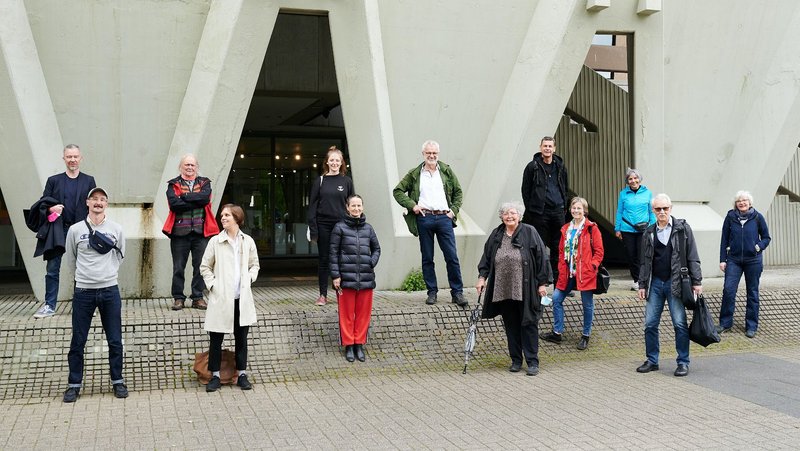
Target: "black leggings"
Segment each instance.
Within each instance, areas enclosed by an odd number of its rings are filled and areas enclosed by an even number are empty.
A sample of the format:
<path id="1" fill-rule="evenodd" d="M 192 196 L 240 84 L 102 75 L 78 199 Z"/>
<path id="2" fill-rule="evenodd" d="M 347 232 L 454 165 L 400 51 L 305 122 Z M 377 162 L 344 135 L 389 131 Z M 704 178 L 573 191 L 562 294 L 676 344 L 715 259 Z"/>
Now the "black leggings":
<path id="1" fill-rule="evenodd" d="M 250 326 L 239 326 L 239 299 L 235 299 L 234 304 L 234 325 L 235 353 L 236 369 L 240 371 L 246 370 L 247 362 L 247 337 Z M 209 372 L 219 371 L 221 366 L 222 345 L 225 333 L 209 332 L 210 338 L 210 342 L 208 368 Z"/>
<path id="2" fill-rule="evenodd" d="M 641 244 L 643 233 L 621 232 L 622 236 L 622 240 L 628 256 L 630 274 L 634 282 L 638 282 L 639 278 L 640 258 Z"/>
<path id="3" fill-rule="evenodd" d="M 319 264 L 318 268 L 319 286 L 319 293 L 323 296 L 327 296 L 327 290 L 329 285 L 330 271 L 330 242 L 331 234 L 336 222 L 317 221 L 318 243 L 318 248 Z"/>

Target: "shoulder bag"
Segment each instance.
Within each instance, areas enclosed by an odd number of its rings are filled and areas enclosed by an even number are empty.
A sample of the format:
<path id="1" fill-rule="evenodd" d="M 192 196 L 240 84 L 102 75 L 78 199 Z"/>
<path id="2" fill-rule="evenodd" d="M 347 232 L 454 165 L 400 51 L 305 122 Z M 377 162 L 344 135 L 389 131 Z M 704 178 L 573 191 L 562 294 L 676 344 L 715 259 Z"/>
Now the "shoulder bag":
<path id="1" fill-rule="evenodd" d="M 596 281 L 596 287 L 593 291 L 594 294 L 603 294 L 607 293 L 610 286 L 611 280 L 610 272 L 605 268 L 602 264 L 597 268 Z M 589 232 L 590 240 L 591 238 L 591 232 Z"/>
<path id="2" fill-rule="evenodd" d="M 610 274 L 606 268 L 602 265 L 597 268 L 596 288 L 593 291 L 594 294 L 603 294 L 607 293 L 610 286 L 611 278 Z"/>
<path id="3" fill-rule="evenodd" d="M 87 219 L 84 219 L 85 223 L 89 231 L 89 235 L 88 242 L 90 247 L 101 254 L 105 254 L 115 249 L 119 252 L 121 257 L 124 258 L 124 256 L 114 240 L 101 232 L 97 232 L 92 228 Z"/>
<path id="4" fill-rule="evenodd" d="M 638 233 L 642 233 L 646 230 L 650 223 L 646 222 L 632 223 L 623 217 L 622 218 L 623 222 L 627 223 L 629 225 Z"/>

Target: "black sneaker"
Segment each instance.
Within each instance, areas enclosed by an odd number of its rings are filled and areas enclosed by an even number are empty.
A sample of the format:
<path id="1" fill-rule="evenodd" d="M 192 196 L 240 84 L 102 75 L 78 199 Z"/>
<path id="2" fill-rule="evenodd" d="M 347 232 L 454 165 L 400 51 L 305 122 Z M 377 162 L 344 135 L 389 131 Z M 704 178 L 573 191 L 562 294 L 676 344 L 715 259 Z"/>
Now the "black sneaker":
<path id="1" fill-rule="evenodd" d="M 221 382 L 219 377 L 217 376 L 213 376 L 210 380 L 206 387 L 206 391 L 209 392 L 214 392 L 221 388 Z"/>
<path id="2" fill-rule="evenodd" d="M 512 363 L 509 368 L 509 372 L 515 373 L 520 371 L 521 369 L 522 364 L 518 362 L 512 362 Z"/>
<path id="3" fill-rule="evenodd" d="M 128 396 L 128 391 L 126 385 L 123 383 L 113 384 L 113 388 L 114 396 L 117 398 L 127 398 Z"/>
<path id="4" fill-rule="evenodd" d="M 246 374 L 242 374 L 238 376 L 237 381 L 237 386 L 238 386 L 243 390 L 251 390 L 252 388 L 252 384 L 248 381 L 247 376 Z"/>
<path id="5" fill-rule="evenodd" d="M 578 351 L 579 350 L 583 350 L 587 349 L 590 337 L 583 334 L 577 346 Z"/>
<path id="6" fill-rule="evenodd" d="M 63 402 L 66 403 L 71 403 L 76 401 L 79 396 L 80 391 L 80 387 L 69 387 L 64 393 L 63 398 Z"/>
<path id="7" fill-rule="evenodd" d="M 541 335 L 540 336 L 541 339 L 552 343 L 560 344 L 562 340 L 562 335 L 554 332 L 554 331 L 549 332 L 549 333 Z"/>
<path id="8" fill-rule="evenodd" d="M 426 304 L 431 305 L 436 304 L 437 301 L 437 297 L 436 293 L 429 293 L 426 300 Z"/>
<path id="9" fill-rule="evenodd" d="M 467 300 L 464 297 L 462 293 L 458 293 L 452 296 L 452 302 L 456 304 L 461 307 L 467 307 L 469 304 Z"/>
<path id="10" fill-rule="evenodd" d="M 539 371 L 539 369 L 538 365 L 531 365 L 527 367 L 526 376 L 534 376 L 538 375 Z"/>

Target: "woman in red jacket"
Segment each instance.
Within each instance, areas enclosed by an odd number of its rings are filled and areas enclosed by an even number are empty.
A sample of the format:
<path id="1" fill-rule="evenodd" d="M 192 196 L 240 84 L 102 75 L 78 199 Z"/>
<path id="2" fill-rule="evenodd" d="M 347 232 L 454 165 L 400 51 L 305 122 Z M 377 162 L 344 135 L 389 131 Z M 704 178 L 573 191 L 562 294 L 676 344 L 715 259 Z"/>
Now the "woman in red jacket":
<path id="1" fill-rule="evenodd" d="M 552 298 L 553 304 L 553 330 L 541 336 L 543 340 L 555 343 L 561 343 L 564 326 L 564 317 L 563 300 L 572 289 L 580 290 L 583 309 L 583 332 L 576 349 L 583 350 L 588 347 L 592 324 L 594 307 L 593 302 L 593 291 L 596 287 L 597 271 L 603 259 L 604 251 L 601 233 L 597 224 L 586 218 L 588 211 L 588 203 L 584 198 L 576 197 L 570 202 L 570 211 L 573 219 L 562 227 L 559 246 L 558 273 L 558 278 Z"/>

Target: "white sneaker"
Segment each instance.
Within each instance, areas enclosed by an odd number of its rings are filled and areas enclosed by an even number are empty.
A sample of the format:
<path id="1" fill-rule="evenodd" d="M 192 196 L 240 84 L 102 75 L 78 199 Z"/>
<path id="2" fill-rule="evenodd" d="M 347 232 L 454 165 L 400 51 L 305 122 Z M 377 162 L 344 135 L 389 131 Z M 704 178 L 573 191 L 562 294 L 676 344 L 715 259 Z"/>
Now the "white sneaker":
<path id="1" fill-rule="evenodd" d="M 639 286 L 638 282 L 632 282 L 631 287 L 631 291 L 637 291 L 639 290 Z"/>
<path id="2" fill-rule="evenodd" d="M 50 317 L 55 315 L 55 310 L 53 309 L 49 306 L 45 304 L 38 310 L 36 312 L 33 316 L 35 318 L 43 318 Z"/>

